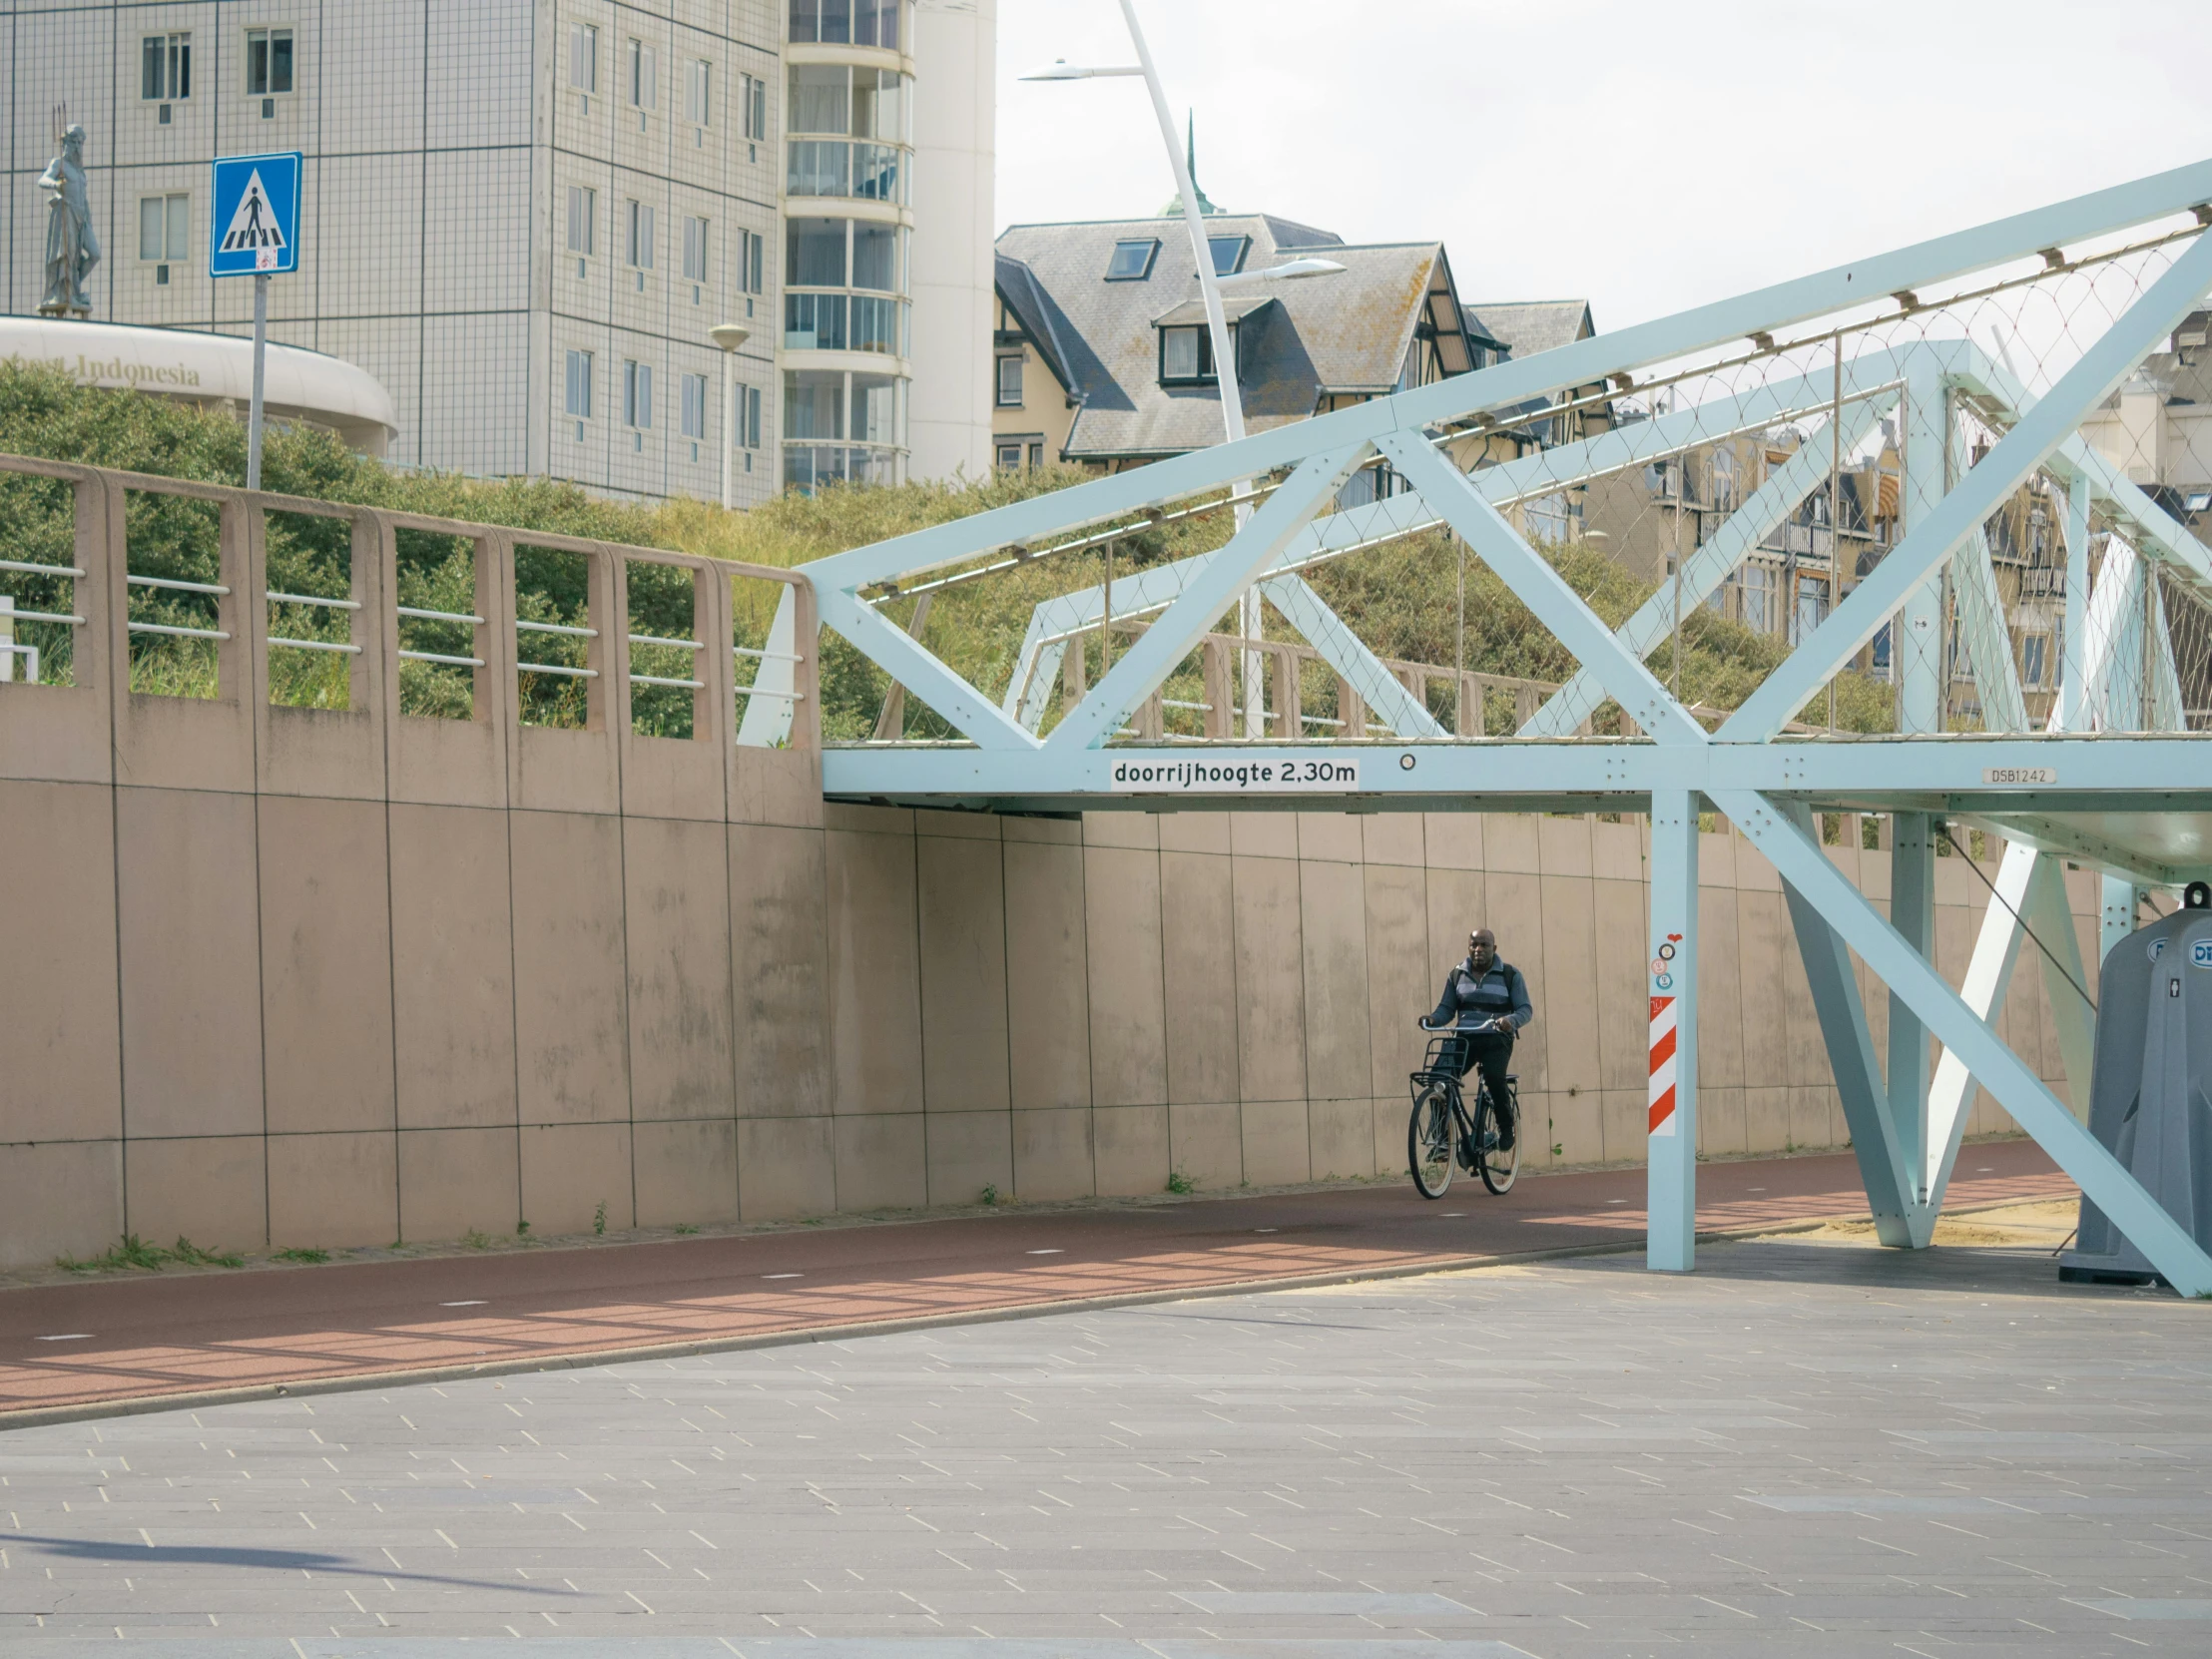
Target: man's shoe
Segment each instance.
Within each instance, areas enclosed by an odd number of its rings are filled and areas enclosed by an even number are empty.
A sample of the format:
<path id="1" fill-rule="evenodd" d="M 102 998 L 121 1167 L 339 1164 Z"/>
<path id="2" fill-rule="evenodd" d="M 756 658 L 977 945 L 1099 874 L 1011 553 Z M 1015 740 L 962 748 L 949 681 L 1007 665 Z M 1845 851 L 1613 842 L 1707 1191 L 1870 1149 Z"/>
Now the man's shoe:
<path id="1" fill-rule="evenodd" d="M 1512 1151 L 1515 1141 L 1515 1132 L 1513 1118 L 1509 1115 L 1500 1115 L 1497 1120 L 1499 1125 L 1496 1137 L 1496 1145 L 1499 1151 Z"/>

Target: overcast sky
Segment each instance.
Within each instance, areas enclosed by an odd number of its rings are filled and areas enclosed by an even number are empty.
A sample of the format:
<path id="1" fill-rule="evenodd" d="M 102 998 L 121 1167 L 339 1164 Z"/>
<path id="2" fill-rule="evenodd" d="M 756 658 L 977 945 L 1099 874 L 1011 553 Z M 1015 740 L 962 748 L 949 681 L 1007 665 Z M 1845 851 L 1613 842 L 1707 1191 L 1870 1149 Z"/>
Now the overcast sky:
<path id="1" fill-rule="evenodd" d="M 1443 239 L 1462 294 L 1471 301 L 1587 296 L 1604 330 L 2009 213 L 2212 156 L 2212 13 L 2203 0 L 1922 0 L 1909 4 L 1635 0 L 1137 0 L 1172 105 L 1197 110 L 1200 184 L 1223 209 L 1271 212 L 1363 241 Z M 1021 84 L 1016 77 L 1056 58 L 1101 65 L 1132 61 L 1117 0 L 998 0 L 997 223 L 1113 218 L 1156 212 L 1173 186 L 1140 81 Z"/>

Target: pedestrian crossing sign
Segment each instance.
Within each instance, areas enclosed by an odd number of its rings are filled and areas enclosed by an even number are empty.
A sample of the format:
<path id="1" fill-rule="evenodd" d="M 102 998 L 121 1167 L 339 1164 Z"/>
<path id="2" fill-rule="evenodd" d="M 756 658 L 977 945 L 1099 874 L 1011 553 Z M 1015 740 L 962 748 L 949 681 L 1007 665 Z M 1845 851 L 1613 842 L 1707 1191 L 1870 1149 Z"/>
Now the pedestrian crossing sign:
<path id="1" fill-rule="evenodd" d="M 299 151 L 265 155 L 219 158 L 214 162 L 212 231 L 210 273 L 216 277 L 292 272 L 297 269 L 299 205 L 303 158 Z"/>

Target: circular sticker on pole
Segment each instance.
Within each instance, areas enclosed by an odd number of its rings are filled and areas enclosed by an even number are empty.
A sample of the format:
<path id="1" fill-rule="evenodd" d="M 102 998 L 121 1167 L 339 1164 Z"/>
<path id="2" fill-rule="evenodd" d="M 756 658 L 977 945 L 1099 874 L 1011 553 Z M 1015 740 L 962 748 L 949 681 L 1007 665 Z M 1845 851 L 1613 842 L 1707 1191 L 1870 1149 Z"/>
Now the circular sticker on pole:
<path id="1" fill-rule="evenodd" d="M 1660 971 L 1655 976 L 1654 982 L 1657 988 L 1662 991 L 1672 990 L 1674 982 L 1671 973 Z"/>

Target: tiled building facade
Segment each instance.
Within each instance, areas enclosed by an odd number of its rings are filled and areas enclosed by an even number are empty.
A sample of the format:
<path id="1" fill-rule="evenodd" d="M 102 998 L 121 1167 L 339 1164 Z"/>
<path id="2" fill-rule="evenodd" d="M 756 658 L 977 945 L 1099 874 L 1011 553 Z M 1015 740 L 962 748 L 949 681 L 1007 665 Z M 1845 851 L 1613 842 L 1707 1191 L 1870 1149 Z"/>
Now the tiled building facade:
<path id="1" fill-rule="evenodd" d="M 914 0 L 204 0 L 174 4 L 0 4 L 0 85 L 7 93 L 5 309 L 30 311 L 43 289 L 44 204 L 32 182 L 53 152 L 57 106 L 85 129 L 103 262 L 92 277 L 97 318 L 240 333 L 250 327 L 253 285 L 206 276 L 209 160 L 218 155 L 298 149 L 306 155 L 299 272 L 272 283 L 272 338 L 348 358 L 373 372 L 400 408 L 392 461 L 484 475 L 549 474 L 617 495 L 717 495 L 726 432 L 740 506 L 825 475 L 886 482 L 906 474 L 914 71 Z M 724 407 L 721 357 L 707 330 L 729 320 L 753 329 L 734 359 L 737 395 Z M 824 132 L 786 143 L 787 113 L 804 102 Z M 787 315 L 786 286 L 810 290 L 808 318 Z M 837 271 L 825 264 L 830 228 L 841 234 Z M 787 456 L 781 439 L 794 418 L 806 428 Z M 798 328 L 833 312 L 833 332 Z M 841 99 L 814 83 L 841 79 Z"/>

